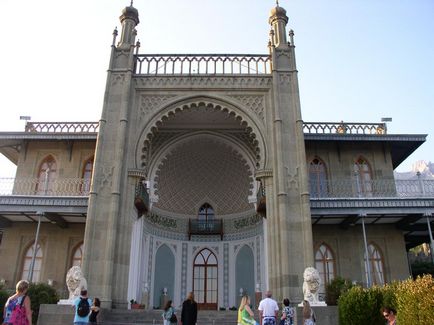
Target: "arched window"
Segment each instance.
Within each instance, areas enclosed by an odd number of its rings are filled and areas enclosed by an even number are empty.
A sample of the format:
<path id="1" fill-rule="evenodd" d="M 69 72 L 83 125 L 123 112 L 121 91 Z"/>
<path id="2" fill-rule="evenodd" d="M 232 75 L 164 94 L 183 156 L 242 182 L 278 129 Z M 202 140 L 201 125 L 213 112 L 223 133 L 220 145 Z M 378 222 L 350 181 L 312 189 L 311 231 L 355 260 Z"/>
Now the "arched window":
<path id="1" fill-rule="evenodd" d="M 55 180 L 57 176 L 57 165 L 55 159 L 51 156 L 47 156 L 42 162 L 39 168 L 37 177 L 36 192 L 37 195 L 53 195 L 54 185 Z"/>
<path id="2" fill-rule="evenodd" d="M 378 247 L 375 244 L 371 243 L 368 246 L 369 261 L 369 265 L 370 269 L 372 285 L 380 285 L 380 286 L 385 284 L 384 273 L 384 267 L 382 254 Z M 365 274 L 367 280 L 367 271 L 368 269 L 366 263 L 367 263 L 366 258 L 366 254 L 364 259 L 365 265 Z"/>
<path id="3" fill-rule="evenodd" d="M 193 289 L 196 300 L 202 309 L 217 309 L 217 282 L 218 278 L 217 273 L 218 268 L 217 259 L 213 252 L 208 249 L 202 249 L 196 256 L 194 260 L 193 277 Z"/>
<path id="4" fill-rule="evenodd" d="M 214 210 L 210 204 L 206 203 L 199 208 L 198 216 L 198 220 L 203 221 L 208 221 L 213 220 L 215 215 Z"/>
<path id="5" fill-rule="evenodd" d="M 318 248 L 315 253 L 315 267 L 318 271 L 321 277 L 322 281 L 321 286 L 319 292 L 321 294 L 325 294 L 326 285 L 330 283 L 335 277 L 335 260 L 334 255 L 329 246 L 323 243 Z"/>
<path id="6" fill-rule="evenodd" d="M 74 251 L 72 256 L 72 260 L 71 267 L 74 266 L 82 266 L 83 248 L 83 243 L 80 244 L 80 245 L 76 247 Z"/>
<path id="7" fill-rule="evenodd" d="M 356 188 L 358 196 L 372 196 L 372 174 L 370 166 L 367 161 L 367 160 L 361 157 L 354 163 L 354 171 L 356 183 Z"/>
<path id="8" fill-rule="evenodd" d="M 201 231 L 213 231 L 215 228 L 214 216 L 215 216 L 213 207 L 207 203 L 205 203 L 199 208 L 198 217 L 198 229 Z"/>
<path id="9" fill-rule="evenodd" d="M 36 247 L 36 256 L 33 269 L 33 274 L 32 279 L 29 280 L 32 282 L 38 282 L 40 281 L 40 277 L 42 262 L 43 255 L 41 247 L 39 243 Z M 31 263 L 33 258 L 35 245 L 33 244 L 27 249 L 25 253 L 21 279 L 28 280 L 29 275 L 31 266 Z"/>
<path id="10" fill-rule="evenodd" d="M 91 180 L 93 172 L 93 165 L 94 159 L 95 158 L 91 157 L 84 164 L 84 165 L 82 173 L 82 180 L 81 193 L 84 194 L 88 194 L 90 190 Z"/>
<path id="11" fill-rule="evenodd" d="M 326 167 L 324 163 L 321 159 L 315 158 L 310 162 L 309 167 L 309 171 L 310 193 L 311 197 L 326 197 L 328 192 L 327 187 L 327 176 Z"/>

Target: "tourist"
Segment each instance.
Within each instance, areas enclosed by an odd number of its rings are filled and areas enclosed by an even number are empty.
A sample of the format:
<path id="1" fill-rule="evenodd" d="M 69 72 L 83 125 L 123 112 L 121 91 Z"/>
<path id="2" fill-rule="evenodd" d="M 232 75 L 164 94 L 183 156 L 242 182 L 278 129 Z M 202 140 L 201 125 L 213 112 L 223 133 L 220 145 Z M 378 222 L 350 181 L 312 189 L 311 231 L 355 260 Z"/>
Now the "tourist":
<path id="1" fill-rule="evenodd" d="M 294 308 L 290 306 L 290 302 L 288 298 L 286 298 L 283 300 L 283 304 L 284 306 L 282 312 L 281 320 L 280 324 L 283 325 L 293 325 L 295 312 Z"/>
<path id="2" fill-rule="evenodd" d="M 182 325 L 196 325 L 197 319 L 197 304 L 194 300 L 194 296 L 193 292 L 190 292 L 187 297 L 187 298 L 183 303 L 182 305 L 181 320 Z"/>
<path id="3" fill-rule="evenodd" d="M 91 313 L 89 317 L 89 323 L 92 324 L 97 324 L 97 320 L 100 309 L 100 305 L 101 303 L 99 298 L 95 298 L 94 297 L 93 304 L 91 307 Z"/>
<path id="4" fill-rule="evenodd" d="M 303 325 L 315 325 L 315 323 L 316 321 L 314 312 L 310 305 L 310 304 L 307 300 L 303 300 Z"/>
<path id="5" fill-rule="evenodd" d="M 267 291 L 265 295 L 267 297 L 260 301 L 258 309 L 259 310 L 260 318 L 260 325 L 276 325 L 276 321 L 277 319 L 279 308 L 275 300 L 271 298 L 273 296 L 272 295 L 271 291 Z"/>
<path id="6" fill-rule="evenodd" d="M 256 325 L 257 323 L 254 318 L 254 314 L 250 307 L 250 297 L 246 295 L 244 295 L 241 300 L 240 305 L 238 310 L 239 318 L 238 322 L 243 325 Z"/>
<path id="7" fill-rule="evenodd" d="M 91 310 L 92 300 L 88 298 L 87 294 L 87 290 L 83 289 L 82 289 L 80 293 L 80 297 L 79 297 L 74 300 L 74 306 L 75 310 L 74 317 L 74 325 L 87 325 L 89 322 L 89 317 L 91 313 Z"/>
<path id="8" fill-rule="evenodd" d="M 383 317 L 387 320 L 387 325 L 396 325 L 396 315 L 397 313 L 395 309 L 393 308 L 387 307 L 383 307 L 382 310 Z"/>
<path id="9" fill-rule="evenodd" d="M 8 298 L 5 305 L 3 313 L 4 323 L 2 324 L 15 324 L 19 319 L 26 320 L 28 324 L 32 324 L 32 315 L 30 297 L 26 295 L 29 287 L 29 282 L 24 280 L 20 280 L 16 285 L 16 290 L 15 294 Z"/>
<path id="10" fill-rule="evenodd" d="M 164 313 L 162 314 L 163 318 L 163 325 L 177 324 L 177 319 L 175 314 L 175 310 L 172 306 L 172 300 L 168 300 L 165 305 L 164 308 Z"/>

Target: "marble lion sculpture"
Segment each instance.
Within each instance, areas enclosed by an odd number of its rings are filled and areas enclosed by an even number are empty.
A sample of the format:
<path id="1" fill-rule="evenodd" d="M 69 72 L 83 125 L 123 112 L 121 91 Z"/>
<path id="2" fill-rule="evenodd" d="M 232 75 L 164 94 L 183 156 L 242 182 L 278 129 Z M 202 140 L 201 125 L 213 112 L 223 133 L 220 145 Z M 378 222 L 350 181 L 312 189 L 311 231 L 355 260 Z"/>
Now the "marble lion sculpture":
<path id="1" fill-rule="evenodd" d="M 73 266 L 67 273 L 66 278 L 66 282 L 69 292 L 69 299 L 71 300 L 76 298 L 80 296 L 80 291 L 83 289 L 87 289 L 87 282 L 83 275 L 81 268 L 78 266 Z"/>
<path id="2" fill-rule="evenodd" d="M 319 301 L 318 297 L 318 293 L 320 286 L 320 277 L 319 273 L 315 268 L 311 267 L 307 267 L 304 272 L 303 275 L 304 282 L 303 283 L 303 289 L 304 299 L 308 301 L 312 304 L 313 303 L 318 303 Z"/>

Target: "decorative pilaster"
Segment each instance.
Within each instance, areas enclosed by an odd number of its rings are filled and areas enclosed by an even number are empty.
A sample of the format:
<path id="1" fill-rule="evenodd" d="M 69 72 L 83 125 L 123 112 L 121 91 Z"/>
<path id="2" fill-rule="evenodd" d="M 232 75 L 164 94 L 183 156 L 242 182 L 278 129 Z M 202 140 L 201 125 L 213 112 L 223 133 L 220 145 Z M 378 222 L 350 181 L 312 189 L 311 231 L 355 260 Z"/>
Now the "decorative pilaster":
<path id="1" fill-rule="evenodd" d="M 117 47 L 113 44 L 107 78 L 106 87 L 95 156 L 95 166 L 104 166 L 94 170 L 93 180 L 89 200 L 84 245 L 83 270 L 89 284 L 89 290 L 95 296 L 101 297 L 102 307 L 111 308 L 113 302 L 127 302 L 127 292 L 117 289 L 117 277 L 125 279 L 124 270 L 129 268 L 130 245 L 124 242 L 130 240 L 133 226 L 133 220 L 126 211 L 130 211 L 133 203 L 127 178 L 128 155 L 126 155 L 127 145 L 128 124 L 131 113 L 131 84 L 134 65 L 135 27 L 139 22 L 137 10 L 131 6 L 124 9 L 120 18 L 122 26 L 121 38 Z M 113 34 L 113 43 L 116 41 L 117 30 Z"/>
<path id="2" fill-rule="evenodd" d="M 285 9 L 277 6 L 271 10 L 269 21 L 271 27 L 269 48 L 272 62 L 272 75 L 273 79 L 272 94 L 272 120 L 268 126 L 270 130 L 271 149 L 273 176 L 270 180 L 265 179 L 267 195 L 267 210 L 265 247 L 267 251 L 268 278 L 269 288 L 277 299 L 287 297 L 294 301 L 302 299 L 301 287 L 303 282 L 302 275 L 305 268 L 313 265 L 312 233 L 307 182 L 307 174 L 303 131 L 302 124 L 294 46 L 287 43 L 286 26 L 288 20 Z M 290 41 L 293 42 L 293 34 Z"/>

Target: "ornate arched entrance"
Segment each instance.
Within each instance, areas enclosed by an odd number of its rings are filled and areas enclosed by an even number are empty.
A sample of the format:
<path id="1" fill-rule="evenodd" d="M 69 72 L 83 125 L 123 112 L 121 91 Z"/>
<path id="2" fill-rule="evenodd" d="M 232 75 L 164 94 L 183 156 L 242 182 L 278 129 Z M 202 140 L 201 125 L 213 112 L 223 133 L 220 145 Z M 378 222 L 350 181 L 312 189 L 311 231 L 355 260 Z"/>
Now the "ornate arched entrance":
<path id="1" fill-rule="evenodd" d="M 218 301 L 218 263 L 215 254 L 209 249 L 205 248 L 198 253 L 194 259 L 193 272 L 193 290 L 199 309 L 208 310 L 216 310 Z"/>

